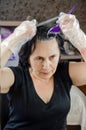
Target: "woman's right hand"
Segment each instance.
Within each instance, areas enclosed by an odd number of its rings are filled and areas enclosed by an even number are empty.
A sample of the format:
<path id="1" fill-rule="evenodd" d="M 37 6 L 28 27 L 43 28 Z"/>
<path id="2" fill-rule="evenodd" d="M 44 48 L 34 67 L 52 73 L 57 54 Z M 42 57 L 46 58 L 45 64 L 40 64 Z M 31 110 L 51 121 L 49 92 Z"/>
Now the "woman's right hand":
<path id="1" fill-rule="evenodd" d="M 36 33 L 36 20 L 35 19 L 31 21 L 28 21 L 28 20 L 21 23 L 14 31 L 14 35 L 17 39 L 18 37 L 18 40 L 23 41 L 27 41 L 33 38 Z"/>
<path id="2" fill-rule="evenodd" d="M 32 39 L 36 33 L 36 20 L 35 19 L 31 21 L 26 20 L 28 21 L 26 21 L 22 22 L 19 26 L 15 28 L 14 32 L 7 38 L 1 43 L 6 46 L 7 46 L 7 49 L 8 47 L 11 51 L 12 52 L 15 54 L 17 54 L 19 51 L 22 45 L 24 45 L 27 41 Z"/>

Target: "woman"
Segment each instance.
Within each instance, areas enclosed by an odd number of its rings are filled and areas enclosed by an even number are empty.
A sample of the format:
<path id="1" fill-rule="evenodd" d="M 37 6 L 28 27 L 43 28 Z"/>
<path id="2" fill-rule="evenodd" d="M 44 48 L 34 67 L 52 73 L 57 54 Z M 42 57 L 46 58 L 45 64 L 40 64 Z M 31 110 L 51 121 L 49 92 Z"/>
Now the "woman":
<path id="1" fill-rule="evenodd" d="M 3 58 L 1 65 L 1 67 L 2 67 L 0 71 L 1 75 L 0 83 L 1 89 L 1 93 L 7 93 L 7 96 L 10 104 L 10 108 L 9 119 L 6 126 L 5 126 L 4 130 L 60 130 L 66 130 L 66 120 L 70 107 L 70 93 L 71 85 L 73 84 L 77 86 L 86 84 L 86 62 L 77 62 L 79 63 L 73 62 L 68 63 L 66 62 L 62 62 L 62 63 L 59 61 L 60 57 L 60 52 L 59 47 L 60 41 L 60 37 L 56 37 L 47 35 L 48 29 L 44 27 L 38 27 L 36 30 L 36 26 L 34 22 L 33 22 L 26 21 L 21 24 L 7 40 L 3 42 L 2 47 L 3 49 L 1 53 L 1 58 Z M 84 59 L 86 60 L 86 37 L 84 33 L 78 27 L 78 31 L 77 29 L 74 22 L 76 22 L 76 18 L 72 15 L 66 14 L 64 14 L 60 16 L 60 26 L 64 34 L 78 49 L 81 53 Z M 19 64 L 17 67 L 13 67 L 5 68 L 4 66 L 5 64 L 12 52 L 18 51 L 21 46 L 21 49 L 19 53 Z M 79 40 L 78 33 L 81 34 L 84 43 L 85 44 L 81 43 L 81 37 L 79 42 Z M 72 28 L 72 32 L 69 27 L 70 25 Z M 26 43 L 22 45 L 21 43 Z M 77 36 L 76 36 L 76 32 L 77 32 Z M 75 36 L 77 37 L 76 39 Z"/>

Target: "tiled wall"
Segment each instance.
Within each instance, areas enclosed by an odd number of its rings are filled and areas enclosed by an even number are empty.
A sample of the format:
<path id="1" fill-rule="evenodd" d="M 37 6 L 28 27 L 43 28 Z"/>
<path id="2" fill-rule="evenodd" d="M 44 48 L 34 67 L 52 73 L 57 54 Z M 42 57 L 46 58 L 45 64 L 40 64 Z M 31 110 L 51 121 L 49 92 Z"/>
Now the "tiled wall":
<path id="1" fill-rule="evenodd" d="M 76 15 L 80 22 L 82 30 L 83 29 L 86 33 L 86 0 L 0 0 L 0 20 L 25 20 L 28 15 L 29 17 L 29 15 L 37 19 L 38 21 L 39 22 L 44 21 L 48 19 L 56 16 L 61 12 L 64 11 L 62 12 L 67 12 L 68 10 L 72 8 L 72 6 L 76 4 L 77 3 L 78 3 L 78 7 L 77 8 L 74 12 L 75 16 Z"/>

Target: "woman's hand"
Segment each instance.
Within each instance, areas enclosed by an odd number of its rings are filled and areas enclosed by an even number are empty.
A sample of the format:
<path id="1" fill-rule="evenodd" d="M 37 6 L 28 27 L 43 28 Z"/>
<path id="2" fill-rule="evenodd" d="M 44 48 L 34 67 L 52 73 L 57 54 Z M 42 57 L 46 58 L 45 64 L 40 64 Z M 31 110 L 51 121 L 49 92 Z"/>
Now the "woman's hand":
<path id="1" fill-rule="evenodd" d="M 14 54 L 18 53 L 22 45 L 26 43 L 27 41 L 32 39 L 36 33 L 36 20 L 31 20 L 33 21 L 25 21 L 20 24 L 17 28 L 15 28 L 14 32 L 7 38 L 2 42 L 2 46 L 3 45 L 10 49 L 12 53 L 13 51 Z"/>
<path id="2" fill-rule="evenodd" d="M 78 21 L 74 15 L 70 14 L 60 13 L 59 20 L 59 24 L 62 31 L 66 38 L 80 51 L 82 49 L 86 48 L 86 36 L 82 30 L 80 28 L 79 22 Z"/>
<path id="3" fill-rule="evenodd" d="M 14 32 L 15 37 L 19 37 L 17 38 L 21 40 L 26 40 L 27 41 L 31 39 L 36 33 L 36 20 L 31 20 L 33 21 L 25 21 L 20 24 L 14 31 Z"/>

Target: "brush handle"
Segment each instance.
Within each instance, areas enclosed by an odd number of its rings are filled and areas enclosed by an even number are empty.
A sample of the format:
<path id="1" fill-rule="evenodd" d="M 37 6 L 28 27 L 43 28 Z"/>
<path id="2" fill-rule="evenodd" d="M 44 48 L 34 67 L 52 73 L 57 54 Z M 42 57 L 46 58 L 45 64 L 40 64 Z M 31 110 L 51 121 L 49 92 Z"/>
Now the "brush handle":
<path id="1" fill-rule="evenodd" d="M 51 33 L 57 33 L 55 34 L 60 33 L 61 30 L 59 25 L 54 25 L 56 26 L 51 27 L 48 32 L 48 34 Z M 77 5 L 78 4 L 75 5 L 69 10 L 67 14 L 70 14 L 76 9 Z"/>
<path id="2" fill-rule="evenodd" d="M 68 12 L 67 14 L 72 14 L 78 5 L 79 4 L 75 4 Z"/>

